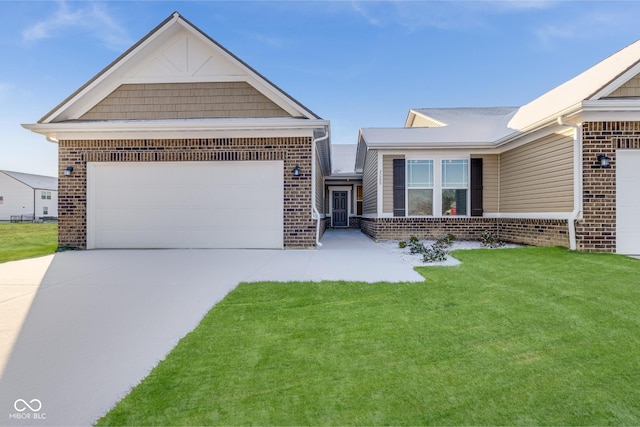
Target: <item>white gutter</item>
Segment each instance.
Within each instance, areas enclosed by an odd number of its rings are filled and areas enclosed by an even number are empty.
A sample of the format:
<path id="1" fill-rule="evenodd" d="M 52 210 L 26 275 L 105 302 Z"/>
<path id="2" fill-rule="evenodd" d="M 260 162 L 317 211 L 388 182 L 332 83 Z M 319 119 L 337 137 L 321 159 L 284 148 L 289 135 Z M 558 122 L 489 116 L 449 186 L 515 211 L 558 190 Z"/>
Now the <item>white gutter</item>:
<path id="1" fill-rule="evenodd" d="M 581 124 L 577 124 L 563 121 L 563 116 L 559 116 L 557 119 L 557 123 L 562 126 L 574 127 L 574 149 L 573 153 L 574 165 L 574 210 L 569 214 L 568 222 L 570 245 L 570 250 L 576 250 L 577 246 L 576 241 L 575 220 L 582 217 L 582 139 Z"/>
<path id="2" fill-rule="evenodd" d="M 320 226 L 321 217 L 316 205 L 316 163 L 316 159 L 317 143 L 326 139 L 329 137 L 329 132 L 325 126 L 325 135 L 319 138 L 315 138 L 312 143 L 312 183 L 312 219 L 317 219 L 316 230 L 316 244 L 318 247 L 322 247 L 322 244 L 319 240 Z"/>

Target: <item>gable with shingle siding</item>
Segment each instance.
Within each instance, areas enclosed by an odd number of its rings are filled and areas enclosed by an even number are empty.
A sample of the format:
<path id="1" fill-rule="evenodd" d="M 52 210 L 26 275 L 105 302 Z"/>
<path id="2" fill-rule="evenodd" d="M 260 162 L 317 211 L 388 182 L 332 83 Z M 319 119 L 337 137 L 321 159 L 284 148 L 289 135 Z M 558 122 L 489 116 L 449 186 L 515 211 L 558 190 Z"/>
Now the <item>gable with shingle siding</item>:
<path id="1" fill-rule="evenodd" d="M 80 118 L 82 120 L 131 120 L 209 118 L 246 118 L 291 117 L 288 113 L 246 82 L 204 82 L 200 83 L 165 83 L 143 84 L 123 84 Z"/>
<path id="2" fill-rule="evenodd" d="M 623 97 L 636 97 L 640 96 L 640 73 L 629 80 L 623 85 L 611 93 L 608 97 L 614 98 Z"/>

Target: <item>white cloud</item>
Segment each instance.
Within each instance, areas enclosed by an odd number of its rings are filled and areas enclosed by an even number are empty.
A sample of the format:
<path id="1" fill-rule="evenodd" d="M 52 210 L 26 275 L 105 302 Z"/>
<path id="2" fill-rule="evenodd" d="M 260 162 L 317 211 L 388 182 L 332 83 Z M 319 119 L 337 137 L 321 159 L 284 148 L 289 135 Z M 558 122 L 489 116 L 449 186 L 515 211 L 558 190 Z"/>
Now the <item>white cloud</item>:
<path id="1" fill-rule="evenodd" d="M 387 1 L 370 1 L 362 0 L 352 2 L 352 9 L 371 25 L 380 27 L 386 25 L 399 25 L 410 31 L 415 31 L 425 28 L 435 28 L 443 30 L 458 30 L 488 26 L 489 16 L 514 13 L 523 13 L 550 8 L 557 4 L 557 1 L 536 0 L 499 0 L 477 1 L 407 1 L 403 0 Z"/>
<path id="2" fill-rule="evenodd" d="M 626 14 L 601 11 L 581 14 L 574 14 L 572 20 L 568 21 L 564 20 L 558 23 L 549 23 L 539 27 L 534 30 L 534 34 L 543 47 L 551 47 L 555 44 L 570 40 L 591 39 L 594 37 L 606 36 L 612 32 L 619 32 L 621 28 L 627 28 L 636 21 L 637 14 L 630 11 Z"/>
<path id="3" fill-rule="evenodd" d="M 44 39 L 57 37 L 71 29 L 78 29 L 101 41 L 107 48 L 117 51 L 121 51 L 131 45 L 132 41 L 127 32 L 108 12 L 105 5 L 97 2 L 81 3 L 84 7 L 73 10 L 65 1 L 60 1 L 55 13 L 43 20 L 34 24 L 22 32 L 23 41 L 35 42 Z"/>

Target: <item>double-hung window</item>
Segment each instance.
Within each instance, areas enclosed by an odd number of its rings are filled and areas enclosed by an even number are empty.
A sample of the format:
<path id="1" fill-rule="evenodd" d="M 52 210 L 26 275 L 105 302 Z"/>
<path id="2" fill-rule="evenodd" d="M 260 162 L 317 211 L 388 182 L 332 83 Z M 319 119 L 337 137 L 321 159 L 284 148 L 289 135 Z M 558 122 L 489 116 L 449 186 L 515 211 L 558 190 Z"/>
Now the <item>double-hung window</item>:
<path id="1" fill-rule="evenodd" d="M 467 203 L 467 198 L 469 183 L 469 164 L 468 160 L 443 160 L 441 166 L 442 210 L 441 212 L 443 216 L 457 216 L 455 215 L 465 216 L 468 214 Z"/>
<path id="2" fill-rule="evenodd" d="M 408 215 L 413 216 L 428 216 L 433 215 L 434 172 L 434 164 L 433 160 L 409 160 L 407 163 L 407 183 Z"/>
<path id="3" fill-rule="evenodd" d="M 470 211 L 469 207 L 470 179 L 470 163 L 468 159 L 453 159 L 442 156 L 435 156 L 431 159 L 406 159 L 406 210 L 408 216 L 468 216 Z"/>

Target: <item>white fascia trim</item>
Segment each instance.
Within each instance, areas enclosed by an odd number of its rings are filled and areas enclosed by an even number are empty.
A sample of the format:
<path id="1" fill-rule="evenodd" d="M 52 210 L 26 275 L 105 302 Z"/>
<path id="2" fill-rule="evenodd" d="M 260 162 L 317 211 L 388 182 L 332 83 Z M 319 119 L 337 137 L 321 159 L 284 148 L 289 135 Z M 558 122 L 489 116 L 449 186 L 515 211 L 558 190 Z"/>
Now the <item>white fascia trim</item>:
<path id="1" fill-rule="evenodd" d="M 640 72 L 640 63 L 636 63 L 636 64 L 628 69 L 623 73 L 616 78 L 593 95 L 590 99 L 595 100 L 604 97 L 608 96 L 623 85 Z"/>
<path id="2" fill-rule="evenodd" d="M 636 111 L 640 110 L 640 100 L 627 98 L 613 98 L 609 99 L 588 100 L 583 102 L 583 111 L 587 112 L 594 111 Z"/>
<path id="3" fill-rule="evenodd" d="M 423 148 L 426 149 L 433 149 L 448 150 L 457 149 L 459 150 L 482 149 L 486 150 L 495 148 L 495 144 L 490 142 L 482 143 L 456 142 L 431 142 L 418 141 L 414 142 L 404 142 L 391 144 L 387 142 L 367 142 L 368 149 L 385 149 L 396 150 L 419 149 Z"/>
<path id="4" fill-rule="evenodd" d="M 573 212 L 550 212 L 548 213 L 484 213 L 482 217 L 486 218 L 509 219 L 533 219 L 556 220 L 569 220 Z"/>
<path id="5" fill-rule="evenodd" d="M 133 139 L 157 139 L 231 137 L 282 136 L 313 136 L 313 129 L 329 125 L 329 121 L 303 119 L 245 120 L 239 119 L 219 120 L 215 119 L 207 120 L 196 120 L 135 121 L 87 122 L 71 122 L 44 124 L 23 124 L 24 128 L 46 136 L 51 141 L 68 140 Z"/>

